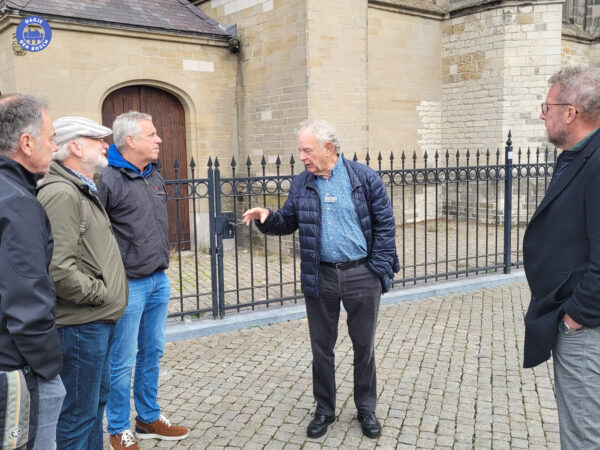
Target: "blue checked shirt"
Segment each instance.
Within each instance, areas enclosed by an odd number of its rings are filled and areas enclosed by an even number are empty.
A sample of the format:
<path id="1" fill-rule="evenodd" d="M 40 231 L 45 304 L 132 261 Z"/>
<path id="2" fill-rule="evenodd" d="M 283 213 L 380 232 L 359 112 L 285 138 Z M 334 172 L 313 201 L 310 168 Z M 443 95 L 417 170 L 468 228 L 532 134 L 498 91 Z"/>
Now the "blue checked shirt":
<path id="1" fill-rule="evenodd" d="M 316 182 L 318 187 L 321 205 L 321 247 L 320 252 L 322 262 L 346 262 L 358 260 L 367 256 L 367 246 L 352 199 L 352 188 L 346 167 L 343 162 L 343 158 L 340 156 L 328 179 L 316 176 Z"/>
<path id="2" fill-rule="evenodd" d="M 98 195 L 98 191 L 96 185 L 94 181 L 89 179 L 82 174 L 72 169 L 62 166 L 64 168 L 71 172 L 74 175 L 86 183 L 94 194 Z"/>

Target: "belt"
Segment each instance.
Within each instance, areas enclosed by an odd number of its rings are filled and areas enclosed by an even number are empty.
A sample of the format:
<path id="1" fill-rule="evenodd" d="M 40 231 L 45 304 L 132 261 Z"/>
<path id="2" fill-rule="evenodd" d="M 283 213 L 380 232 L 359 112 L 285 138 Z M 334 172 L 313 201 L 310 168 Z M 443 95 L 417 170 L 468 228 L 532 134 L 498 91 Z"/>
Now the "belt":
<path id="1" fill-rule="evenodd" d="M 330 267 L 341 270 L 345 270 L 358 267 L 363 265 L 367 263 L 368 258 L 366 257 L 361 259 L 353 261 L 347 262 L 337 262 L 339 263 L 321 261 L 321 265 L 328 267 Z"/>

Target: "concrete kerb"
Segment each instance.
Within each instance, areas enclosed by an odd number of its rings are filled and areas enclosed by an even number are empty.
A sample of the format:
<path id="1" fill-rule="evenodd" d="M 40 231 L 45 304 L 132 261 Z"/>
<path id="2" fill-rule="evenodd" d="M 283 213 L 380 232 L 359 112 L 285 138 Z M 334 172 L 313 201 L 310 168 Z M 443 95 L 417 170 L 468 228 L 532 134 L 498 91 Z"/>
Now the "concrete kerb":
<path id="1" fill-rule="evenodd" d="M 279 307 L 273 307 L 256 311 L 249 311 L 231 314 L 222 319 L 205 318 L 189 321 L 168 323 L 166 339 L 170 342 L 223 333 L 252 327 L 269 325 L 274 323 L 301 319 L 307 316 L 304 304 L 298 304 Z M 497 274 L 465 278 L 454 280 L 401 288 L 388 292 L 382 296 L 382 305 L 392 304 L 468 291 L 521 282 L 526 280 L 523 269 L 507 274 Z"/>

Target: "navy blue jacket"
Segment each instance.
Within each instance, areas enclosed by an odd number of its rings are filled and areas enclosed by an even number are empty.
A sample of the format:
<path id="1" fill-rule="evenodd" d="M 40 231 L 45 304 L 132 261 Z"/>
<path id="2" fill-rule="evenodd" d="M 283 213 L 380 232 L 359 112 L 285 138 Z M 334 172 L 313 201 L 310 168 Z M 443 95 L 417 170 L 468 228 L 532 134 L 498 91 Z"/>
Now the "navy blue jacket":
<path id="1" fill-rule="evenodd" d="M 352 187 L 352 198 L 367 245 L 368 258 L 367 267 L 381 278 L 382 293 L 389 290 L 394 273 L 399 272 L 399 263 L 396 250 L 395 237 L 395 224 L 392 207 L 381 178 L 373 169 L 359 163 L 343 159 Z M 255 221 L 259 230 L 266 234 L 281 235 L 290 234 L 299 229 L 301 253 L 301 282 L 302 292 L 308 297 L 319 297 L 319 278 L 321 227 L 321 204 L 315 176 L 306 170 L 294 178 L 286 201 L 282 208 L 276 212 L 271 212 L 264 224 Z"/>
<path id="2" fill-rule="evenodd" d="M 566 312 L 577 322 L 588 328 L 600 327 L 600 149 L 600 131 L 596 131 L 589 141 L 580 149 L 561 175 L 551 183 L 546 194 L 529 222 L 523 241 L 523 252 L 525 272 L 532 294 L 532 298 L 525 319 L 524 367 L 533 367 L 549 359 L 558 333 L 557 325 Z"/>
<path id="3" fill-rule="evenodd" d="M 53 249 L 53 239 L 48 218 L 42 206 L 35 197 L 36 177 L 17 162 L 0 155 L 0 370 L 8 371 L 30 366 L 36 374 L 45 379 L 50 379 L 59 374 L 62 367 L 62 352 L 58 333 L 55 324 L 55 311 L 56 303 L 54 285 L 49 270 Z"/>

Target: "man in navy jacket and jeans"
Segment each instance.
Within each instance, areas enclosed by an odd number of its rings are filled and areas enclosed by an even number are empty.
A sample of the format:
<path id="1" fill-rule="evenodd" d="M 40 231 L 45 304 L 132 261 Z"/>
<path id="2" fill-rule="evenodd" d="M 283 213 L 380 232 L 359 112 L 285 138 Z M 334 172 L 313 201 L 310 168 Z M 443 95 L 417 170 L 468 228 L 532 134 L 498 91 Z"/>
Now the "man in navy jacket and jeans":
<path id="1" fill-rule="evenodd" d="M 111 221 L 128 279 L 129 297 L 125 312 L 117 325 L 110 357 L 111 386 L 107 407 L 107 418 L 111 449 L 116 450 L 135 450 L 140 449 L 130 429 L 130 390 L 133 365 L 135 369 L 133 395 L 137 413 L 135 429 L 138 439 L 180 440 L 188 436 L 187 428 L 171 424 L 162 414 L 157 400 L 160 363 L 165 344 L 170 284 L 165 271 L 169 263 L 168 240 L 168 222 L 164 181 L 153 163 L 158 159 L 161 141 L 150 115 L 134 111 L 118 115 L 112 126 L 115 145 L 108 149 L 108 166 L 100 170 L 102 178 L 98 186 L 99 196 Z"/>
<path id="2" fill-rule="evenodd" d="M 244 213 L 243 219 L 247 226 L 253 219 L 262 233 L 277 235 L 290 234 L 299 229 L 301 252 L 301 284 L 305 298 L 313 358 L 313 393 L 317 404 L 314 416 L 307 429 L 308 438 L 321 437 L 335 418 L 335 397 L 336 393 L 334 348 L 337 337 L 341 300 L 347 313 L 348 331 L 354 347 L 354 399 L 363 433 L 366 437 L 375 438 L 381 434 L 381 426 L 375 415 L 377 395 L 374 340 L 381 293 L 389 290 L 394 273 L 399 270 L 395 241 L 395 226 L 391 204 L 382 181 L 376 172 L 367 166 L 344 159 L 340 154 L 340 143 L 334 126 L 323 120 L 310 120 L 301 124 L 298 134 L 298 151 L 306 170 L 293 179 L 287 201 L 279 211 L 273 212 L 265 208 L 252 208 Z"/>

